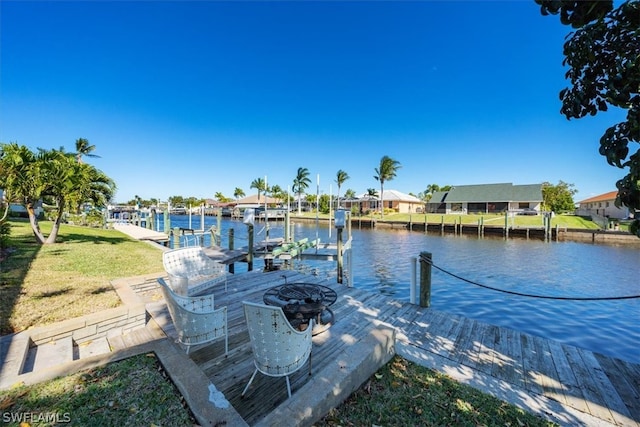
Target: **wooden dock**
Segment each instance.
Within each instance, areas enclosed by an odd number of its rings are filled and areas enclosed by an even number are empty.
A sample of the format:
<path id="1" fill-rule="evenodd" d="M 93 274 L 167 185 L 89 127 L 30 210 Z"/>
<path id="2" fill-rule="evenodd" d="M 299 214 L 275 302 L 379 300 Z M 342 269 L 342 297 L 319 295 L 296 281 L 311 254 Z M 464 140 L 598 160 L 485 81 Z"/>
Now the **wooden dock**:
<path id="1" fill-rule="evenodd" d="M 216 305 L 228 306 L 229 354 L 223 358 L 223 343 L 219 342 L 193 349 L 190 357 L 249 425 L 268 425 L 283 406 L 292 407 L 296 401 L 296 392 L 311 382 L 321 396 L 323 387 L 332 387 L 331 380 L 320 375 L 328 365 L 344 359 L 348 365 L 347 352 L 365 339 L 375 328 L 388 327 L 396 330 L 395 352 L 405 357 L 446 373 L 452 377 L 563 425 L 608 425 L 640 427 L 640 365 L 617 359 L 535 336 L 427 308 L 397 301 L 385 296 L 329 282 L 320 277 L 284 270 L 268 272 L 256 271 L 230 276 L 226 294 L 223 287 L 215 290 Z M 314 337 L 313 360 L 314 375 L 309 377 L 305 368 L 291 377 L 293 397 L 283 405 L 287 395 L 284 379 L 258 375 L 246 397 L 241 399 L 240 394 L 253 371 L 253 360 L 241 304 L 243 300 L 259 302 L 267 289 L 284 283 L 284 274 L 289 282 L 317 283 L 332 287 L 338 294 L 338 300 L 332 307 L 336 321 L 327 331 Z M 176 334 L 163 300 L 147 299 L 147 309 L 169 337 L 175 338 Z M 314 409 L 310 401 L 308 413 L 313 413 Z"/>

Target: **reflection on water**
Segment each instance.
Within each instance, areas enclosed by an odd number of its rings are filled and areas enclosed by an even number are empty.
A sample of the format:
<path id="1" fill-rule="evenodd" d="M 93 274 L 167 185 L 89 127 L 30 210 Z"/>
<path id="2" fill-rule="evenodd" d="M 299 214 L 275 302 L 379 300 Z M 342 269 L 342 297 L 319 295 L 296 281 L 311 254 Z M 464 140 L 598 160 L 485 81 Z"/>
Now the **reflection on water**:
<path id="1" fill-rule="evenodd" d="M 388 295 L 403 301 L 409 301 L 412 257 L 418 257 L 421 251 L 431 252 L 435 265 L 467 280 L 488 286 L 521 293 L 565 297 L 613 297 L 640 294 L 640 250 L 633 248 L 566 242 L 547 243 L 535 240 L 466 237 L 401 230 L 353 230 L 353 286 Z M 552 339 L 640 364 L 640 299 L 596 301 L 567 301 L 516 296 L 481 288 L 433 268 L 431 306 L 436 309 Z M 323 242 L 336 242 L 336 232 L 321 224 L 317 231 L 315 224 L 294 224 L 294 239 L 319 237 Z M 225 220 L 221 223 L 224 246 L 228 228 L 235 228 L 236 247 L 246 245 L 246 226 L 237 221 Z M 309 266 L 325 272 L 336 269 L 334 264 L 324 261 Z M 283 237 L 282 222 L 271 226 L 270 237 Z M 205 228 L 215 223 L 215 218 L 205 218 Z M 180 226 L 180 218 L 172 218 L 172 226 Z M 246 271 L 242 265 L 237 265 L 236 272 Z M 264 239 L 264 232 L 256 240 Z M 256 230 L 262 229 L 262 225 L 256 225 Z"/>

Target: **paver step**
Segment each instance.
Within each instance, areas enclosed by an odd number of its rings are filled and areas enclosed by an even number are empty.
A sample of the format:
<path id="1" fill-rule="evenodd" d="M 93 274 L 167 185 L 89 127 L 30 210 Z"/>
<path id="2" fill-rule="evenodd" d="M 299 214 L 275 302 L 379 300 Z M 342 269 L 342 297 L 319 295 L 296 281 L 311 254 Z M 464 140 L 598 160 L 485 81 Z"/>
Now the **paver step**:
<path id="1" fill-rule="evenodd" d="M 22 373 L 34 372 L 64 363 L 72 361 L 74 357 L 73 341 L 72 337 L 66 337 L 33 347 L 29 349 Z"/>
<path id="2" fill-rule="evenodd" d="M 88 357 L 101 354 L 105 354 L 111 352 L 111 349 L 107 338 L 104 336 L 82 343 L 81 343 L 74 347 L 74 360 Z"/>
<path id="3" fill-rule="evenodd" d="M 0 360 L 2 363 L 0 366 L 0 381 L 5 378 L 11 378 L 19 375 L 24 366 L 31 341 L 27 335 L 13 334 L 11 335 L 5 336 L 0 339 Z"/>

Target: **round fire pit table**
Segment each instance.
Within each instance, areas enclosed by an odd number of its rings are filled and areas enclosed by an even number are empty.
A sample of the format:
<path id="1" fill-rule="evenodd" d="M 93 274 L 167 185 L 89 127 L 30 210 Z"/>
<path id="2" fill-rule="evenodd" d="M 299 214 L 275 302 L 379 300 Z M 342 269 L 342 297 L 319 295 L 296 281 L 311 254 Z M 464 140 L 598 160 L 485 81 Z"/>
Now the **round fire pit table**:
<path id="1" fill-rule="evenodd" d="M 314 319 L 313 335 L 316 335 L 326 330 L 334 323 L 335 319 L 334 314 L 329 307 L 337 300 L 337 295 L 334 290 L 326 286 L 309 283 L 285 283 L 285 284 L 270 288 L 265 293 L 263 297 L 264 304 L 282 307 L 284 313 L 291 325 L 297 328 L 304 329 L 311 319 Z"/>

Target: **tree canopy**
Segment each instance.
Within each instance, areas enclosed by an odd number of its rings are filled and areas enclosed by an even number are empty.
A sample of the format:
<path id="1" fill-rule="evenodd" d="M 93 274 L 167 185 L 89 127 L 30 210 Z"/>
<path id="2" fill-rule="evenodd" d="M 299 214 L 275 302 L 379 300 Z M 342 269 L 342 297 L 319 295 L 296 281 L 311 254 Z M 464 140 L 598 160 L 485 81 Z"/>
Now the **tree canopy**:
<path id="1" fill-rule="evenodd" d="M 380 182 L 381 211 L 381 217 L 384 217 L 384 183 L 393 179 L 397 175 L 397 170 L 401 168 L 400 162 L 386 155 L 381 158 L 379 166 L 380 167 L 374 168 L 376 175 L 373 177 Z"/>
<path id="2" fill-rule="evenodd" d="M 266 193 L 268 189 L 267 185 L 264 179 L 262 178 L 257 178 L 252 181 L 250 185 L 250 189 L 256 189 L 258 192 L 258 201 L 260 198 L 260 196 L 262 192 Z"/>
<path id="3" fill-rule="evenodd" d="M 542 183 L 543 209 L 558 213 L 573 212 L 575 209 L 575 203 L 573 197 L 577 192 L 573 184 L 566 183 L 561 180 L 556 186 L 548 182 Z"/>
<path id="4" fill-rule="evenodd" d="M 292 191 L 297 194 L 298 208 L 298 216 L 301 212 L 301 194 L 310 186 L 311 180 L 309 177 L 310 173 L 308 169 L 303 167 L 299 167 L 297 171 L 296 176 L 293 181 Z"/>
<path id="5" fill-rule="evenodd" d="M 565 75 L 572 85 L 560 91 L 561 112 L 568 119 L 585 117 L 615 107 L 627 111 L 626 119 L 607 128 L 600 139 L 600 154 L 604 156 L 609 164 L 628 171 L 627 175 L 616 182 L 618 191 L 616 205 L 629 207 L 631 212 L 635 212 L 635 219 L 629 230 L 640 238 L 640 220 L 637 215 L 640 210 L 640 148 L 629 147 L 630 143 L 640 143 L 640 1 L 634 0 L 625 1 L 615 8 L 613 1 L 535 0 L 540 6 L 542 15 L 559 15 L 562 23 L 576 30 L 569 34 L 563 47 L 564 63 L 569 68 Z"/>
<path id="6" fill-rule="evenodd" d="M 338 188 L 336 200 L 336 208 L 339 208 L 340 204 L 340 191 L 342 186 L 350 177 L 347 172 L 341 169 L 339 169 L 336 174 L 336 178 L 335 182 L 337 183 Z"/>
<path id="7" fill-rule="evenodd" d="M 27 212 L 36 241 L 42 244 L 55 243 L 64 214 L 68 211 L 78 211 L 84 203 L 90 203 L 96 208 L 105 207 L 115 193 L 116 185 L 108 176 L 91 165 L 79 161 L 75 153 L 67 153 L 63 148 L 48 150 L 39 148 L 35 153 L 27 147 L 16 143 L 0 144 L 0 188 L 3 188 L 8 202 L 21 204 Z M 51 233 L 46 238 L 40 229 L 35 209 L 40 201 L 55 205 L 56 213 Z"/>

